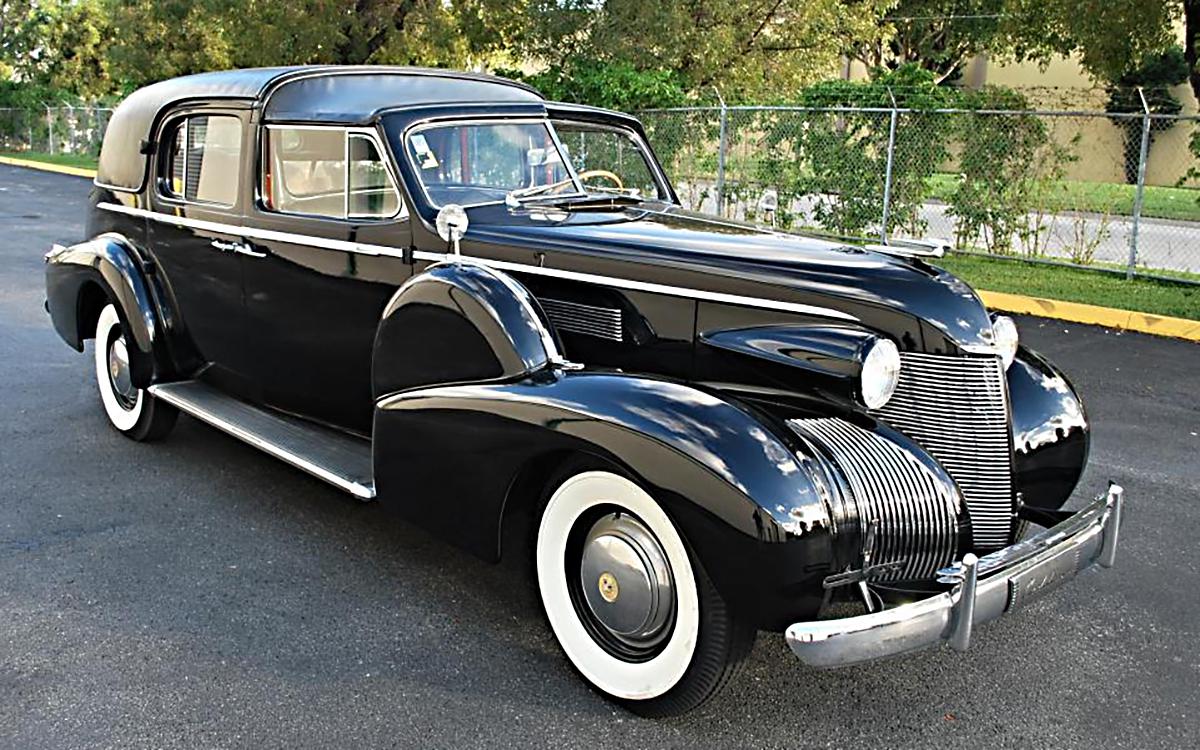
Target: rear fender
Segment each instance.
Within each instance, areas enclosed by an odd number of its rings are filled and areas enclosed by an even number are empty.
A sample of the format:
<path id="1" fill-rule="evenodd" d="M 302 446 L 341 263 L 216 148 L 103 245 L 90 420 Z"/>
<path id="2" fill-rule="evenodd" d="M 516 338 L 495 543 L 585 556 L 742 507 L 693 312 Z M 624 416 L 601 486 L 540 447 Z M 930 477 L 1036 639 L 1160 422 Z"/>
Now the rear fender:
<path id="1" fill-rule="evenodd" d="M 135 385 L 145 387 L 152 381 L 156 365 L 156 352 L 162 352 L 161 341 L 163 333 L 160 323 L 163 318 L 155 301 L 145 267 L 129 240 L 118 234 L 103 234 L 89 241 L 53 250 L 46 257 L 47 307 L 56 330 L 65 341 L 78 351 L 83 351 L 83 342 L 95 334 L 88 327 L 85 290 L 91 284 L 98 285 L 117 307 L 132 344 L 132 373 Z"/>

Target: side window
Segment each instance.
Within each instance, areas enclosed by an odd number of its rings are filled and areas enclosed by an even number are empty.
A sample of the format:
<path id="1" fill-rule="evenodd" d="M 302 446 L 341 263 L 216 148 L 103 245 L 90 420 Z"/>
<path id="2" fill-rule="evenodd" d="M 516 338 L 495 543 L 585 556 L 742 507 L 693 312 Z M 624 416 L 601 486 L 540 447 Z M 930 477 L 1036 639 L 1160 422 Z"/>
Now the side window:
<path id="1" fill-rule="evenodd" d="M 238 117 L 226 115 L 195 115 L 178 119 L 170 125 L 164 134 L 160 173 L 160 191 L 168 197 L 189 202 L 213 204 L 228 207 L 236 203 L 240 168 L 241 122 Z"/>
<path id="2" fill-rule="evenodd" d="M 347 152 L 350 159 L 348 217 L 385 218 L 396 215 L 399 210 L 399 198 L 390 174 L 374 140 L 364 134 L 350 133 Z"/>
<path id="3" fill-rule="evenodd" d="M 271 211 L 332 218 L 389 218 L 400 212 L 401 204 L 397 189 L 374 140 L 368 134 L 351 132 L 338 128 L 268 126 L 264 131 L 264 141 L 261 191 L 264 208 Z"/>

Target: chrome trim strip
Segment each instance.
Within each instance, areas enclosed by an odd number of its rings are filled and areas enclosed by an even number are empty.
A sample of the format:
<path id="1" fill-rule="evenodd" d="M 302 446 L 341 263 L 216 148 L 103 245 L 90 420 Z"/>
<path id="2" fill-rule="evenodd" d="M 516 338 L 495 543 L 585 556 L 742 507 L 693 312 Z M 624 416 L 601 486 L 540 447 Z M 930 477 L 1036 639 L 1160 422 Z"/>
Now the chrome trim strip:
<path id="1" fill-rule="evenodd" d="M 399 248 L 303 235 L 179 216 L 111 203 L 99 203 L 98 207 L 105 210 L 192 229 L 236 235 L 246 238 L 283 242 L 310 246 L 331 250 L 376 256 L 404 257 L 404 251 Z M 443 259 L 446 255 L 417 252 L 413 256 L 424 260 Z"/>
<path id="2" fill-rule="evenodd" d="M 165 389 L 158 385 L 152 385 L 148 390 L 153 396 L 226 433 L 264 452 L 335 486 L 364 501 L 375 499 L 376 491 L 373 485 L 368 486 L 348 479 L 289 451 L 282 446 L 268 441 L 256 434 L 218 416 L 187 399 L 181 398 L 169 389 Z"/>
<path id="3" fill-rule="evenodd" d="M 608 286 L 616 288 L 681 297 L 698 300 L 803 314 L 855 322 L 859 320 L 856 316 L 831 308 L 674 286 L 482 258 L 464 256 L 463 260 L 470 260 L 490 268 Z M 179 226 L 240 236 L 248 238 L 303 244 L 337 251 L 402 258 L 405 253 L 399 248 L 351 242 L 289 233 L 177 216 L 111 203 L 101 203 L 97 206 L 102 209 Z M 411 256 L 417 260 L 437 262 L 452 258 L 450 254 L 416 250 Z"/>
<path id="4" fill-rule="evenodd" d="M 639 281 L 546 267 L 541 267 L 488 259 L 475 259 L 490 266 L 518 273 L 524 273 L 596 284 L 636 291 L 683 297 L 693 299 L 811 315 L 858 322 L 858 318 L 842 311 L 804 304 L 750 297 L 741 295 L 692 289 L 670 285 Z"/>
<path id="5" fill-rule="evenodd" d="M 787 628 L 785 637 L 792 651 L 808 665 L 825 668 L 850 665 L 930 647 L 949 640 L 956 647 L 966 648 L 973 628 L 1019 608 L 1025 601 L 1051 589 L 1094 563 L 1105 567 L 1115 553 L 1116 533 L 1124 500 L 1122 488 L 1114 484 L 1075 515 L 1020 544 L 1022 554 L 1009 557 L 1005 566 L 985 577 L 982 571 L 984 557 L 974 564 L 967 556 L 944 576 L 944 582 L 956 582 L 954 589 L 925 599 L 870 614 L 847 618 L 796 623 Z"/>

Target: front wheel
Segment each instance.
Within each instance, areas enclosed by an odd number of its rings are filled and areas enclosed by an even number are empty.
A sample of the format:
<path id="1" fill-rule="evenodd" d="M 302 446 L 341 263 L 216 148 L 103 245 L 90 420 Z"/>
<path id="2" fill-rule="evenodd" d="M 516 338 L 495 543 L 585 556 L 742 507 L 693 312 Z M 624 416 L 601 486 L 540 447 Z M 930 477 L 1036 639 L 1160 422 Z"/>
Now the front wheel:
<path id="1" fill-rule="evenodd" d="M 140 441 L 149 441 L 163 438 L 173 427 L 178 415 L 178 411 L 169 405 L 156 400 L 148 391 L 134 386 L 132 382 L 129 351 L 121 320 L 114 305 L 108 304 L 101 312 L 98 318 L 95 335 L 95 366 L 97 383 L 103 408 L 112 426 L 129 438 Z"/>
<path id="2" fill-rule="evenodd" d="M 580 471 L 556 485 L 543 510 L 536 541 L 536 567 L 539 590 L 549 625 L 572 664 L 592 686 L 644 717 L 676 715 L 694 709 L 718 691 L 733 674 L 753 643 L 755 631 L 734 618 L 665 512 L 645 491 L 627 478 L 605 471 Z"/>

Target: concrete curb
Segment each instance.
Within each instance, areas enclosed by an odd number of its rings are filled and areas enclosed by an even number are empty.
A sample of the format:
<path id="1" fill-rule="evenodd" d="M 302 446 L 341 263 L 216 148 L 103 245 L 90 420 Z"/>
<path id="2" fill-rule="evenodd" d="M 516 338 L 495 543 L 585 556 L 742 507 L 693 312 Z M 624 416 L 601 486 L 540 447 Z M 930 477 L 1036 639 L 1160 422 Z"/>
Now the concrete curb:
<path id="1" fill-rule="evenodd" d="M 76 176 L 92 178 L 96 177 L 96 171 L 91 169 L 69 166 L 3 156 L 0 156 L 0 164 L 27 168 Z"/>
<path id="2" fill-rule="evenodd" d="M 1200 321 L 1190 320 L 1085 304 L 980 290 L 979 294 L 984 303 L 993 310 L 1036 316 L 1176 338 L 1200 342 Z M 75 176 L 95 178 L 95 170 L 0 156 L 0 164 L 22 167 Z"/>
<path id="3" fill-rule="evenodd" d="M 1200 342 L 1200 321 L 1151 314 L 1140 312 L 998 292 L 979 291 L 980 297 L 990 309 L 1056 319 Z"/>

